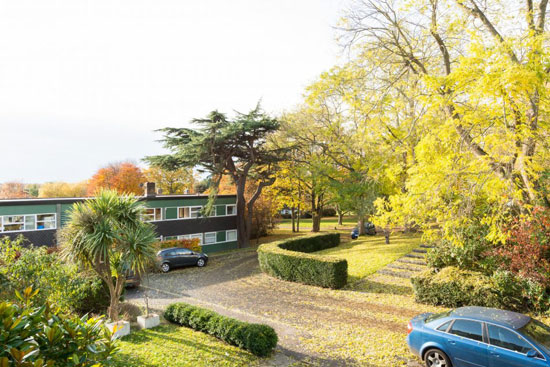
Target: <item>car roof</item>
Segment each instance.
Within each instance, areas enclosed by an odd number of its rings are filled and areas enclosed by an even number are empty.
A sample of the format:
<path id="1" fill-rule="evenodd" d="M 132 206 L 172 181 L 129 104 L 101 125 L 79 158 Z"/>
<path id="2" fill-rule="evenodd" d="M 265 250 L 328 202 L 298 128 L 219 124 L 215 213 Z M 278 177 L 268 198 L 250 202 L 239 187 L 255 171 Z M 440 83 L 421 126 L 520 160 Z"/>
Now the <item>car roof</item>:
<path id="1" fill-rule="evenodd" d="M 172 250 L 185 249 L 191 251 L 193 251 L 189 249 L 184 247 L 173 247 L 169 248 L 162 249 L 158 252 L 166 252 Z"/>
<path id="2" fill-rule="evenodd" d="M 504 310 L 474 306 L 458 308 L 450 313 L 449 317 L 469 318 L 487 322 L 490 322 L 514 329 L 518 329 L 526 325 L 531 319 L 529 316 L 520 313 Z"/>

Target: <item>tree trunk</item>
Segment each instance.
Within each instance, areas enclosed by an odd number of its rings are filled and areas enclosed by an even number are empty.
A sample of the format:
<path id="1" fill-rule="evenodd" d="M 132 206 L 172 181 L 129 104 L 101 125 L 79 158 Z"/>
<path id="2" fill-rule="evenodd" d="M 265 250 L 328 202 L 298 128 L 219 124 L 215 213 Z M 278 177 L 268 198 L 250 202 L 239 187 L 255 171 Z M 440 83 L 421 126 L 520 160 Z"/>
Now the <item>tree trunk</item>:
<path id="1" fill-rule="evenodd" d="M 249 237 L 247 237 L 247 226 L 246 203 L 244 193 L 245 195 L 245 183 L 246 183 L 243 179 L 239 179 L 236 183 L 237 189 L 237 199 L 236 203 L 237 213 L 237 224 L 238 246 L 240 248 L 247 247 L 249 243 Z"/>
<path id="2" fill-rule="evenodd" d="M 298 205 L 297 212 L 297 217 L 296 228 L 296 232 L 300 232 L 300 226 L 301 210 L 300 205 Z"/>
<path id="3" fill-rule="evenodd" d="M 312 221 L 312 232 L 319 232 L 320 230 L 320 226 L 322 214 L 321 196 L 316 196 L 315 193 L 312 193 L 311 198 Z"/>
<path id="4" fill-rule="evenodd" d="M 295 207 L 292 207 L 291 210 L 291 214 L 292 228 L 292 232 L 294 233 L 296 232 L 295 221 L 295 209 L 296 211 Z"/>
<path id="5" fill-rule="evenodd" d="M 390 244 L 390 230 L 387 228 L 384 229 L 385 242 L 386 244 Z"/>
<path id="6" fill-rule="evenodd" d="M 314 212 L 312 214 L 312 232 L 319 232 L 320 230 L 321 217 L 318 213 Z"/>
<path id="7" fill-rule="evenodd" d="M 343 212 L 338 204 L 336 207 L 336 209 L 338 217 L 338 226 L 342 226 L 343 224 Z"/>
<path id="8" fill-rule="evenodd" d="M 365 235 L 365 223 L 364 216 L 360 215 L 359 214 L 358 221 L 358 227 L 359 235 Z"/>

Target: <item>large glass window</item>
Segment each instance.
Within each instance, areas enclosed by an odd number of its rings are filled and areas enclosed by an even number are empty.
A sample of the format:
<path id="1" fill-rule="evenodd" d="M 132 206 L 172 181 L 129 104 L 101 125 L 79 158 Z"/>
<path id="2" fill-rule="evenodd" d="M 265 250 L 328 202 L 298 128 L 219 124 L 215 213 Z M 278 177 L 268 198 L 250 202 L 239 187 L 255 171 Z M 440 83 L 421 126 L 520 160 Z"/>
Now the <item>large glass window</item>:
<path id="1" fill-rule="evenodd" d="M 210 232 L 204 234 L 204 243 L 207 244 L 212 244 L 216 243 L 216 232 Z"/>
<path id="2" fill-rule="evenodd" d="M 236 205 L 226 205 L 226 215 L 236 215 Z"/>
<path id="3" fill-rule="evenodd" d="M 526 354 L 529 350 L 533 349 L 529 343 L 527 342 L 516 333 L 510 330 L 494 325 L 488 324 L 488 331 L 490 344 L 521 353 Z"/>
<path id="4" fill-rule="evenodd" d="M 228 230 L 230 231 L 226 231 L 226 241 L 236 241 L 237 239 L 237 231 L 235 230 Z"/>
<path id="5" fill-rule="evenodd" d="M 483 341 L 482 332 L 482 327 L 481 323 L 476 321 L 468 320 L 457 319 L 453 324 L 448 332 L 452 334 L 478 341 Z"/>
<path id="6" fill-rule="evenodd" d="M 191 207 L 182 207 L 178 208 L 178 218 L 181 219 L 192 218 L 196 218 L 200 217 L 201 212 L 202 208 L 201 206 L 193 206 Z"/>
<path id="7" fill-rule="evenodd" d="M 155 221 L 162 220 L 162 209 L 160 208 L 147 208 L 149 209 L 145 209 L 143 216 L 143 220 L 146 221 Z"/>
<path id="8" fill-rule="evenodd" d="M 28 215 L 14 215 L 0 216 L 0 232 L 27 231 L 35 230 L 52 229 L 56 229 L 56 214 L 30 214 Z"/>

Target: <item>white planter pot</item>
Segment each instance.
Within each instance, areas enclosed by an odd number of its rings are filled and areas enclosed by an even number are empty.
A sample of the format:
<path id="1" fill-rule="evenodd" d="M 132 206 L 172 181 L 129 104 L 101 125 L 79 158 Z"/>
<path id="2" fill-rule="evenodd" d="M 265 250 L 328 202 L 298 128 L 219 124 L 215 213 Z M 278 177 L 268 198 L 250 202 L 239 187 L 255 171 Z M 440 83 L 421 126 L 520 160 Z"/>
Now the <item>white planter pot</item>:
<path id="1" fill-rule="evenodd" d="M 119 322 L 107 323 L 106 326 L 112 333 L 116 326 L 116 331 L 114 331 L 114 335 L 117 339 L 130 334 L 130 323 L 126 321 L 117 321 Z"/>
<path id="2" fill-rule="evenodd" d="M 160 320 L 159 315 L 155 314 L 150 314 L 147 316 L 138 316 L 137 318 L 137 322 L 141 329 L 146 329 L 153 328 L 159 325 L 160 324 Z"/>

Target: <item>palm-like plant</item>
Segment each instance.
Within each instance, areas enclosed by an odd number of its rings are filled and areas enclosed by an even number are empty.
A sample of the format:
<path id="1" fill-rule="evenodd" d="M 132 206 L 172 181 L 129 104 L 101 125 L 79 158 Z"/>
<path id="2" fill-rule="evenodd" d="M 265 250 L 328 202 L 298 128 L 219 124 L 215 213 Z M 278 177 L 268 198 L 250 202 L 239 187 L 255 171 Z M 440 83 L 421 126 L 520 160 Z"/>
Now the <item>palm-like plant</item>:
<path id="1" fill-rule="evenodd" d="M 154 244 L 156 235 L 152 224 L 143 222 L 142 217 L 145 206 L 134 197 L 127 195 L 120 195 L 115 191 L 105 190 L 98 193 L 97 197 L 73 205 L 69 213 L 69 223 L 61 232 L 61 238 L 65 253 L 69 257 L 94 270 L 105 282 L 109 289 L 110 297 L 109 318 L 114 321 L 118 321 L 119 301 L 125 282 L 125 271 L 130 269 L 136 273 L 143 273 L 148 262 L 154 258 Z"/>

